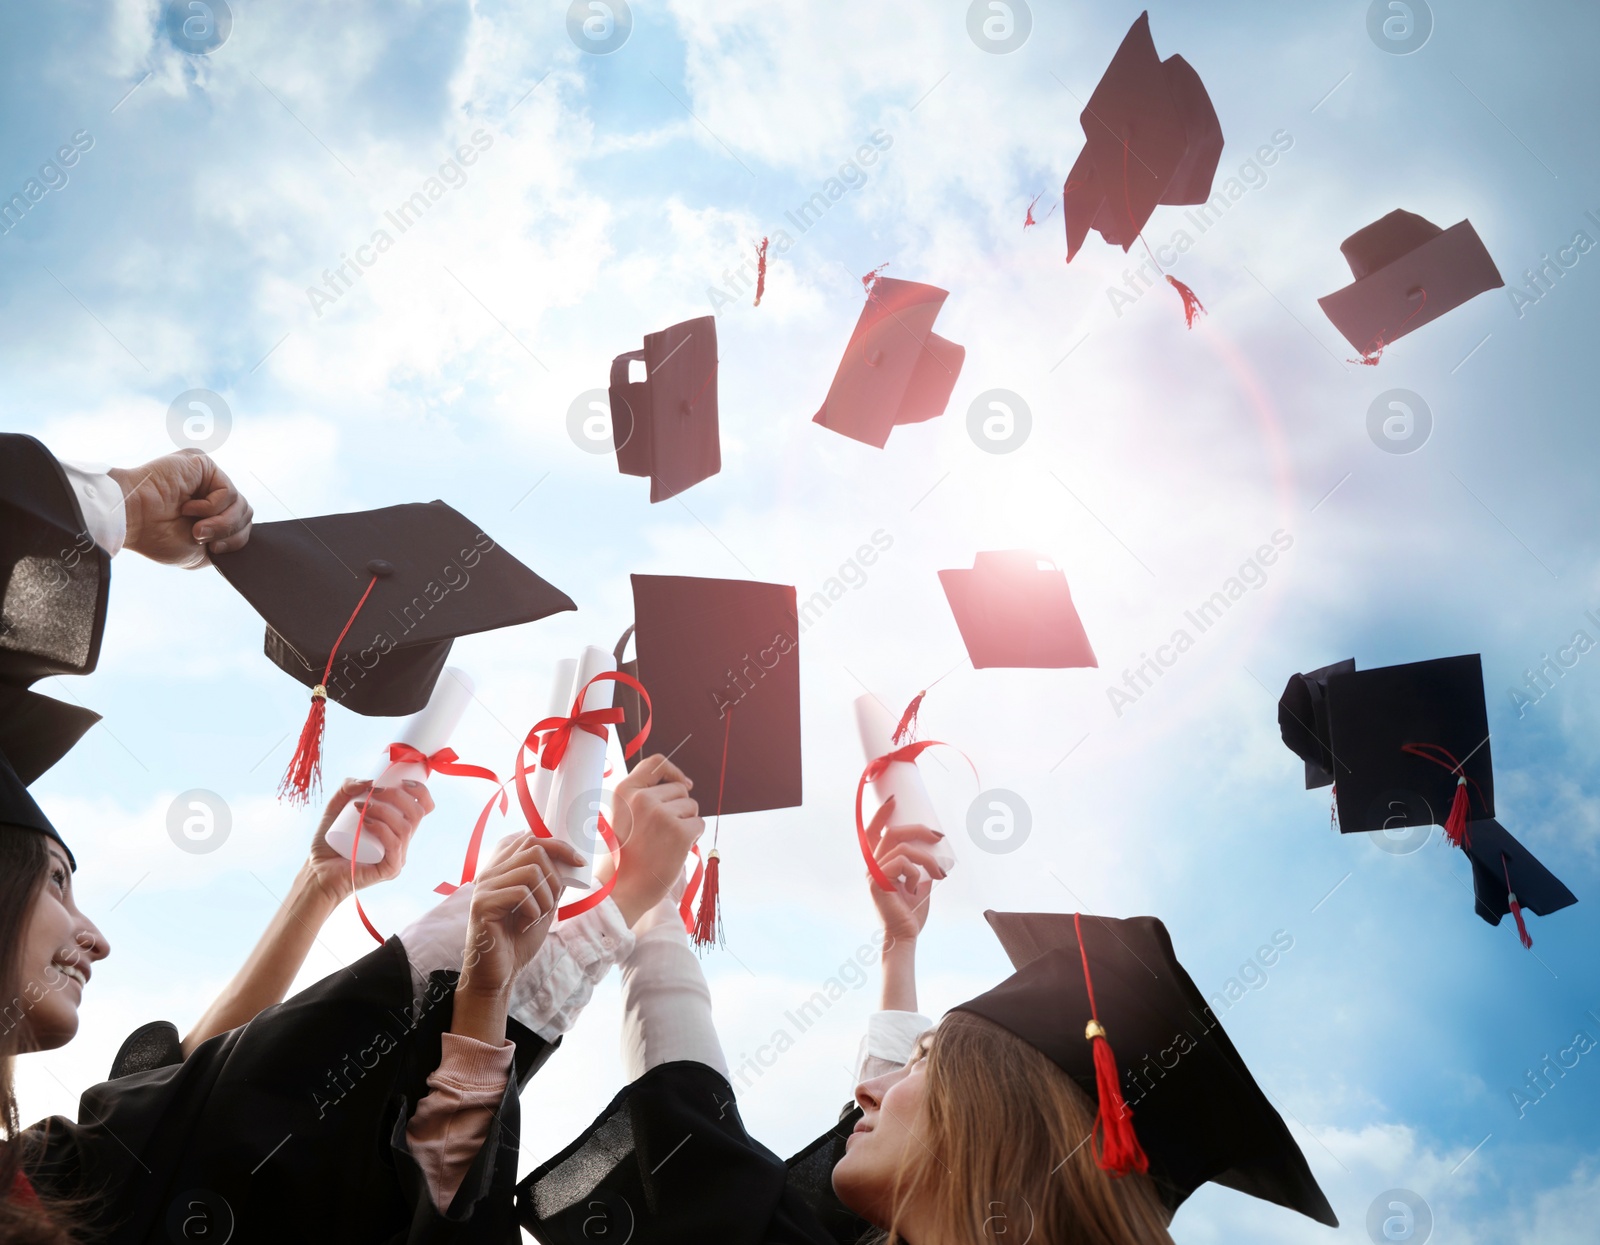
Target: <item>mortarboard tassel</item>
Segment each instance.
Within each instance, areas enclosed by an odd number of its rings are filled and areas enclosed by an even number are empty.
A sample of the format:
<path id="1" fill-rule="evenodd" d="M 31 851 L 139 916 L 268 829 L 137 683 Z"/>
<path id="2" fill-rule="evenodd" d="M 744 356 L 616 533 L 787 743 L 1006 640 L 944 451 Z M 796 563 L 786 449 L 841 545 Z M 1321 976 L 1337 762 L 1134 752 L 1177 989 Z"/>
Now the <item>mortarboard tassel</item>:
<path id="1" fill-rule="evenodd" d="M 902 715 L 891 737 L 891 741 L 894 745 L 899 746 L 909 741 L 915 733 L 917 716 L 923 700 L 927 693 L 927 689 L 923 689 L 912 700 Z"/>
<path id="2" fill-rule="evenodd" d="M 1465 849 L 1471 845 L 1468 827 L 1470 815 L 1470 797 L 1467 778 L 1464 773 L 1464 762 L 1458 761 L 1447 749 L 1433 744 L 1404 744 L 1401 751 L 1432 762 L 1456 775 L 1458 779 L 1449 811 L 1443 825 L 1446 836 L 1452 846 Z"/>
<path id="3" fill-rule="evenodd" d="M 1085 1031 L 1086 1038 L 1092 1041 L 1099 1108 L 1094 1130 L 1100 1137 L 1099 1166 L 1115 1176 L 1124 1176 L 1131 1171 L 1148 1172 L 1148 1159 L 1133 1129 L 1133 1113 L 1122 1095 L 1118 1068 L 1104 1028 L 1099 1022 L 1086 950 L 1082 941 L 1080 915 L 1074 913 L 1074 925 L 1082 960 L 1091 1016 Z"/>
<path id="4" fill-rule="evenodd" d="M 1027 208 L 1026 217 L 1023 226 L 1024 229 L 1037 225 L 1039 223 L 1035 218 L 1033 214 L 1033 208 L 1044 193 L 1042 190 L 1030 203 Z"/>
<path id="5" fill-rule="evenodd" d="M 1182 296 L 1187 327 L 1192 329 L 1197 314 L 1207 314 L 1203 305 L 1191 288 L 1168 273 L 1165 278 L 1178 292 Z"/>
<path id="6" fill-rule="evenodd" d="M 1503 871 L 1507 882 L 1509 907 L 1516 924 L 1520 940 L 1525 949 L 1531 950 L 1533 941 L 1528 931 L 1522 912 L 1522 908 L 1515 893 L 1511 888 L 1511 884 L 1507 859 L 1502 852 L 1501 856 Z"/>
<path id="7" fill-rule="evenodd" d="M 720 831 L 720 816 L 726 775 L 728 743 L 731 736 L 732 705 L 726 711 L 725 739 L 719 780 L 716 819 L 713 835 L 713 846 L 706 857 L 699 910 L 692 933 L 692 940 L 698 948 L 713 944 L 726 945 L 719 909 L 720 875 L 720 855 L 716 846 Z"/>
<path id="8" fill-rule="evenodd" d="M 1190 287 L 1169 274 L 1164 274 L 1167 281 L 1179 294 L 1182 299 L 1187 328 L 1192 330 L 1197 314 L 1207 314 L 1203 305 Z M 1130 152 L 1129 140 L 1124 136 L 1124 196 L 1130 222 L 1139 240 L 1145 247 L 1158 271 L 1163 268 L 1138 228 L 1131 207 L 1131 199 L 1128 189 L 1128 159 Z"/>
<path id="9" fill-rule="evenodd" d="M 1367 366 L 1377 366 L 1388 343 L 1380 333 L 1372 346 L 1362 352 L 1362 358 L 1347 361 Z M 1413 292 L 1418 295 L 1420 300 L 1417 307 L 1402 323 L 1396 334 L 1396 338 L 1404 334 L 1406 326 L 1426 307 L 1427 293 L 1425 288 L 1419 287 Z"/>
<path id="10" fill-rule="evenodd" d="M 882 271 L 890 265 L 887 261 L 862 277 L 861 281 L 866 292 L 870 296 L 874 287 Z"/>
<path id="11" fill-rule="evenodd" d="M 758 264 L 756 291 L 753 306 L 759 307 L 764 293 L 767 268 L 767 254 L 769 242 L 768 237 L 764 237 L 756 249 Z"/>
<path id="12" fill-rule="evenodd" d="M 380 576 L 380 572 L 374 571 L 365 590 L 333 646 L 321 680 L 312 690 L 312 702 L 293 755 L 278 790 L 279 798 L 288 800 L 292 805 L 302 806 L 310 802 L 312 792 L 321 787 L 321 754 L 325 723 L 328 680 L 339 649 Z"/>

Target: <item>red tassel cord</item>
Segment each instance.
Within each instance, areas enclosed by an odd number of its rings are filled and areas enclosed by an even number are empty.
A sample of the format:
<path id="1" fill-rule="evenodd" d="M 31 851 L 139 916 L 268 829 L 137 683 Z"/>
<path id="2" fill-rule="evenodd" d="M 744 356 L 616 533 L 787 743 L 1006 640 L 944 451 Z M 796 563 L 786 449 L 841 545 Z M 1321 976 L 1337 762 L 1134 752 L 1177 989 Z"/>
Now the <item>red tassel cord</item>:
<path id="1" fill-rule="evenodd" d="M 1023 226 L 1024 230 L 1042 223 L 1041 219 L 1036 219 L 1033 214 L 1033 208 L 1045 192 L 1041 191 L 1028 205 L 1026 216 Z M 1042 220 L 1048 220 L 1055 207 L 1053 203 Z"/>
<path id="2" fill-rule="evenodd" d="M 1464 761 L 1459 761 L 1446 749 L 1437 744 L 1403 744 L 1402 751 L 1429 761 L 1455 774 L 1458 780 L 1447 815 L 1443 823 L 1446 838 L 1452 846 L 1465 849 L 1471 845 L 1468 826 L 1471 816 L 1470 805 L 1469 780 L 1464 773 Z M 1481 791 L 1478 800 L 1483 803 Z"/>
<path id="3" fill-rule="evenodd" d="M 1086 1038 L 1092 1041 L 1098 1103 L 1094 1134 L 1099 1143 L 1098 1162 L 1101 1169 L 1119 1177 L 1132 1172 L 1147 1173 L 1148 1159 L 1134 1131 L 1132 1109 L 1127 1106 L 1120 1087 L 1120 1077 L 1115 1058 L 1104 1028 L 1099 1021 L 1087 955 L 1082 939 L 1080 914 L 1074 914 L 1074 924 L 1082 961 L 1091 1016 L 1085 1031 Z"/>
<path id="4" fill-rule="evenodd" d="M 1361 358 L 1346 361 L 1366 366 L 1377 366 L 1388 343 L 1381 333 L 1368 348 L 1362 352 Z M 1396 339 L 1403 334 L 1407 326 L 1425 307 L 1427 299 L 1426 288 L 1418 287 L 1420 301 L 1417 307 L 1402 323 L 1395 335 Z"/>
<path id="5" fill-rule="evenodd" d="M 1503 853 L 1501 857 L 1503 870 L 1508 888 L 1508 898 L 1510 911 L 1514 918 L 1520 940 L 1525 949 L 1531 950 L 1533 941 L 1528 931 L 1522 912 L 1522 908 L 1514 891 L 1511 887 L 1507 859 Z"/>
<path id="6" fill-rule="evenodd" d="M 1181 295 L 1187 328 L 1191 330 L 1198 315 L 1207 314 L 1203 305 L 1190 287 L 1168 274 L 1164 274 L 1167 282 Z M 1131 198 L 1128 191 L 1128 160 L 1130 149 L 1128 141 L 1124 137 L 1124 196 L 1130 224 L 1158 270 L 1162 271 L 1162 266 L 1137 226 L 1131 207 Z"/>
<path id="7" fill-rule="evenodd" d="M 312 690 L 312 703 L 289 766 L 278 788 L 279 798 L 288 800 L 292 805 L 302 806 L 310 802 L 313 791 L 319 791 L 321 784 L 321 755 L 326 713 L 327 682 L 340 647 L 379 578 L 374 574 L 334 644 L 321 680 Z"/>
<path id="8" fill-rule="evenodd" d="M 1164 279 L 1175 288 L 1183 299 L 1186 327 L 1192 329 L 1197 315 L 1206 314 L 1204 307 L 1191 288 L 1168 273 Z"/>
<path id="9" fill-rule="evenodd" d="M 764 292 L 767 268 L 767 256 L 769 241 L 768 237 L 764 237 L 756 249 L 758 264 L 756 293 L 753 305 L 759 308 Z"/>
<path id="10" fill-rule="evenodd" d="M 726 945 L 719 908 L 720 880 L 720 855 L 717 849 L 720 831 L 720 821 L 727 764 L 728 745 L 731 734 L 732 706 L 725 713 L 725 735 L 719 782 L 712 848 L 706 858 L 699 909 L 691 937 L 697 947 L 703 948 L 713 943 Z"/>

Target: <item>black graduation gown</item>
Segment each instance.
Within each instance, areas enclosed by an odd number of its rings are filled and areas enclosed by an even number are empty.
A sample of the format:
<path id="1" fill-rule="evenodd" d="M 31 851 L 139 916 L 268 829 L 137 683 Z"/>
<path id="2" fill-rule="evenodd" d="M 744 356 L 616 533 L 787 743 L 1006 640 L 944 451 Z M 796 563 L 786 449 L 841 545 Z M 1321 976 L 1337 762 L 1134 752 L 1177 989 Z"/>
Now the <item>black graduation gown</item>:
<path id="1" fill-rule="evenodd" d="M 404 1130 L 442 1053 L 441 1035 L 449 1029 L 456 973 L 437 969 L 420 1008 L 415 1002 L 408 960 L 398 937 L 229 1033 L 210 1038 L 182 1061 L 175 1029 L 164 1021 L 142 1027 L 123 1045 L 109 1080 L 83 1093 L 77 1124 L 57 1116 L 32 1127 L 24 1171 L 44 1196 L 90 1198 L 85 1217 L 106 1245 L 141 1245 L 177 1241 L 390 1243 L 463 1242 L 515 1245 L 514 1188 L 519 1146 L 518 1091 L 555 1048 L 512 1020 L 507 1031 L 516 1044 L 515 1071 L 480 1152 L 444 1214 L 433 1208 L 422 1171 L 404 1146 Z"/>
<path id="2" fill-rule="evenodd" d="M 831 1173 L 861 1112 L 851 1106 L 831 1130 L 786 1163 L 749 1136 L 741 1122 L 730 1083 L 706 1065 L 685 1061 L 659 1065 L 625 1088 L 578 1140 L 526 1177 L 517 1187 L 519 1220 L 543 1245 L 590 1245 L 605 1240 L 645 1245 L 854 1245 L 873 1228 L 838 1202 L 831 1189 Z"/>

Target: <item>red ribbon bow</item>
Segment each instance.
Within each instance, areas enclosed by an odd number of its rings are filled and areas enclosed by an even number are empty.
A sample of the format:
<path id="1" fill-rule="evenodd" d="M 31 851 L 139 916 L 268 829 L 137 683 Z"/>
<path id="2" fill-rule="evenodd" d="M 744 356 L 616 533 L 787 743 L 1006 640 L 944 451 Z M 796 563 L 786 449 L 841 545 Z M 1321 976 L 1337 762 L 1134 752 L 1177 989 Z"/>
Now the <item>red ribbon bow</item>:
<path id="1" fill-rule="evenodd" d="M 856 823 L 860 847 L 872 879 L 881 890 L 894 891 L 896 887 L 879 865 L 875 856 L 875 845 L 870 841 L 863 813 L 863 798 L 866 784 L 883 775 L 891 764 L 898 762 L 915 762 L 922 752 L 937 746 L 952 747 L 968 764 L 977 780 L 978 776 L 975 766 L 965 753 L 942 741 L 924 740 L 907 744 L 869 762 L 863 771 L 859 781 L 856 799 Z"/>

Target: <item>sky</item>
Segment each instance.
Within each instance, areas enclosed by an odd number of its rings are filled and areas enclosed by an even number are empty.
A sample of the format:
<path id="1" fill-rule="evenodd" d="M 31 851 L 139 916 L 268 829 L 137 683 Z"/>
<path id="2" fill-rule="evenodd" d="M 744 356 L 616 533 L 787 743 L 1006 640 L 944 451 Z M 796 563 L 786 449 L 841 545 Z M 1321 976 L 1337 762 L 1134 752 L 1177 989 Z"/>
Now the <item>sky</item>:
<path id="1" fill-rule="evenodd" d="M 47 187 L 0 239 L 0 356 L 8 381 L 5 423 L 69 458 L 132 466 L 174 449 L 169 408 L 191 389 L 219 394 L 229 415 L 216 455 L 266 522 L 440 497 L 574 599 L 577 611 L 457 643 L 452 658 L 479 686 L 454 746 L 497 769 L 543 708 L 555 659 L 616 638 L 631 619 L 630 572 L 752 578 L 838 596 L 800 636 L 805 804 L 728 819 L 721 828 L 728 946 L 704 960 L 746 1121 L 777 1152 L 795 1151 L 833 1120 L 878 985 L 843 968 L 875 935 L 850 808 L 861 762 L 850 703 L 866 690 L 897 706 L 931 683 L 923 730 L 970 755 L 922 764 L 960 863 L 937 891 L 919 959 L 921 1008 L 936 1016 L 1006 974 L 985 908 L 1160 916 L 1201 991 L 1231 998 L 1221 1020 L 1286 1121 L 1342 1221 L 1336 1231 L 1215 1186 L 1199 1191 L 1172 1223 L 1177 1242 L 1591 1240 L 1600 1204 L 1600 983 L 1597 655 L 1580 656 L 1535 699 L 1524 673 L 1600 631 L 1600 546 L 1593 522 L 1600 220 L 1595 7 L 1576 4 L 1160 4 L 1149 13 L 1158 51 L 1183 55 L 1206 83 L 1226 137 L 1216 179 L 1229 202 L 1202 230 L 1178 207 L 1157 208 L 1145 238 L 1184 248 L 1173 268 L 1208 312 L 1188 331 L 1176 293 L 1126 277 L 1139 261 L 1093 236 L 1067 267 L 1058 192 L 1084 141 L 1078 115 L 1139 6 L 1014 3 L 1009 52 L 983 34 L 984 5 L 749 0 L 635 5 L 600 52 L 560 3 L 235 4 L 221 45 L 192 52 L 162 4 L 9 6 L 0 17 L 0 193 Z M 34 790 L 77 852 L 79 901 L 110 938 L 71 1045 L 19 1064 L 22 1116 L 70 1113 L 133 1027 L 154 1018 L 190 1026 L 247 954 L 301 861 L 316 819 L 274 801 L 306 697 L 261 655 L 261 619 L 212 569 L 178 572 L 121 555 L 98 671 L 39 685 L 105 718 Z M 1501 821 L 1572 888 L 1580 904 L 1531 924 L 1533 952 L 1473 915 L 1468 862 L 1443 843 L 1339 835 L 1277 734 L 1275 701 L 1288 675 L 1354 656 L 1362 667 L 1481 653 Z M 570 429 L 617 356 L 672 322 L 717 314 L 722 472 L 663 504 Z M 935 330 L 967 350 L 946 414 L 869 448 L 812 424 L 862 304 L 861 274 L 884 272 L 950 290 Z M 1350 282 L 1339 241 L 1394 208 L 1476 228 L 1506 282 L 1418 330 L 1363 368 L 1315 302 Z M 934 572 L 1021 547 L 1064 570 L 1100 667 L 974 671 Z M 614 978 L 524 1096 L 524 1170 L 565 1146 L 621 1086 Z M 402 878 L 363 897 L 380 931 L 398 931 L 457 870 L 482 784 L 441 781 Z M 1113 690 L 1233 577 L 1250 586 L 1132 703 Z M 326 771 L 365 775 L 391 724 L 331 710 Z M 212 852 L 179 850 L 168 811 L 194 790 L 225 803 L 232 828 Z M 372 947 L 348 904 L 328 922 L 297 983 L 309 984 Z M 845 993 L 771 1068 L 752 1062 L 796 1007 L 845 972 Z M 978 792 L 1009 791 L 1031 826 L 1002 852 L 967 827 Z M 1029 418 L 1010 449 L 983 438 L 992 390 Z M 392 242 L 334 299 L 325 275 L 383 229 Z M 385 222 L 433 176 L 441 193 L 403 234 Z M 747 283 L 760 237 L 775 239 L 760 307 Z M 787 215 L 820 192 L 830 206 L 801 231 Z M 1427 1208 L 1383 1236 L 1395 1200 Z"/>

